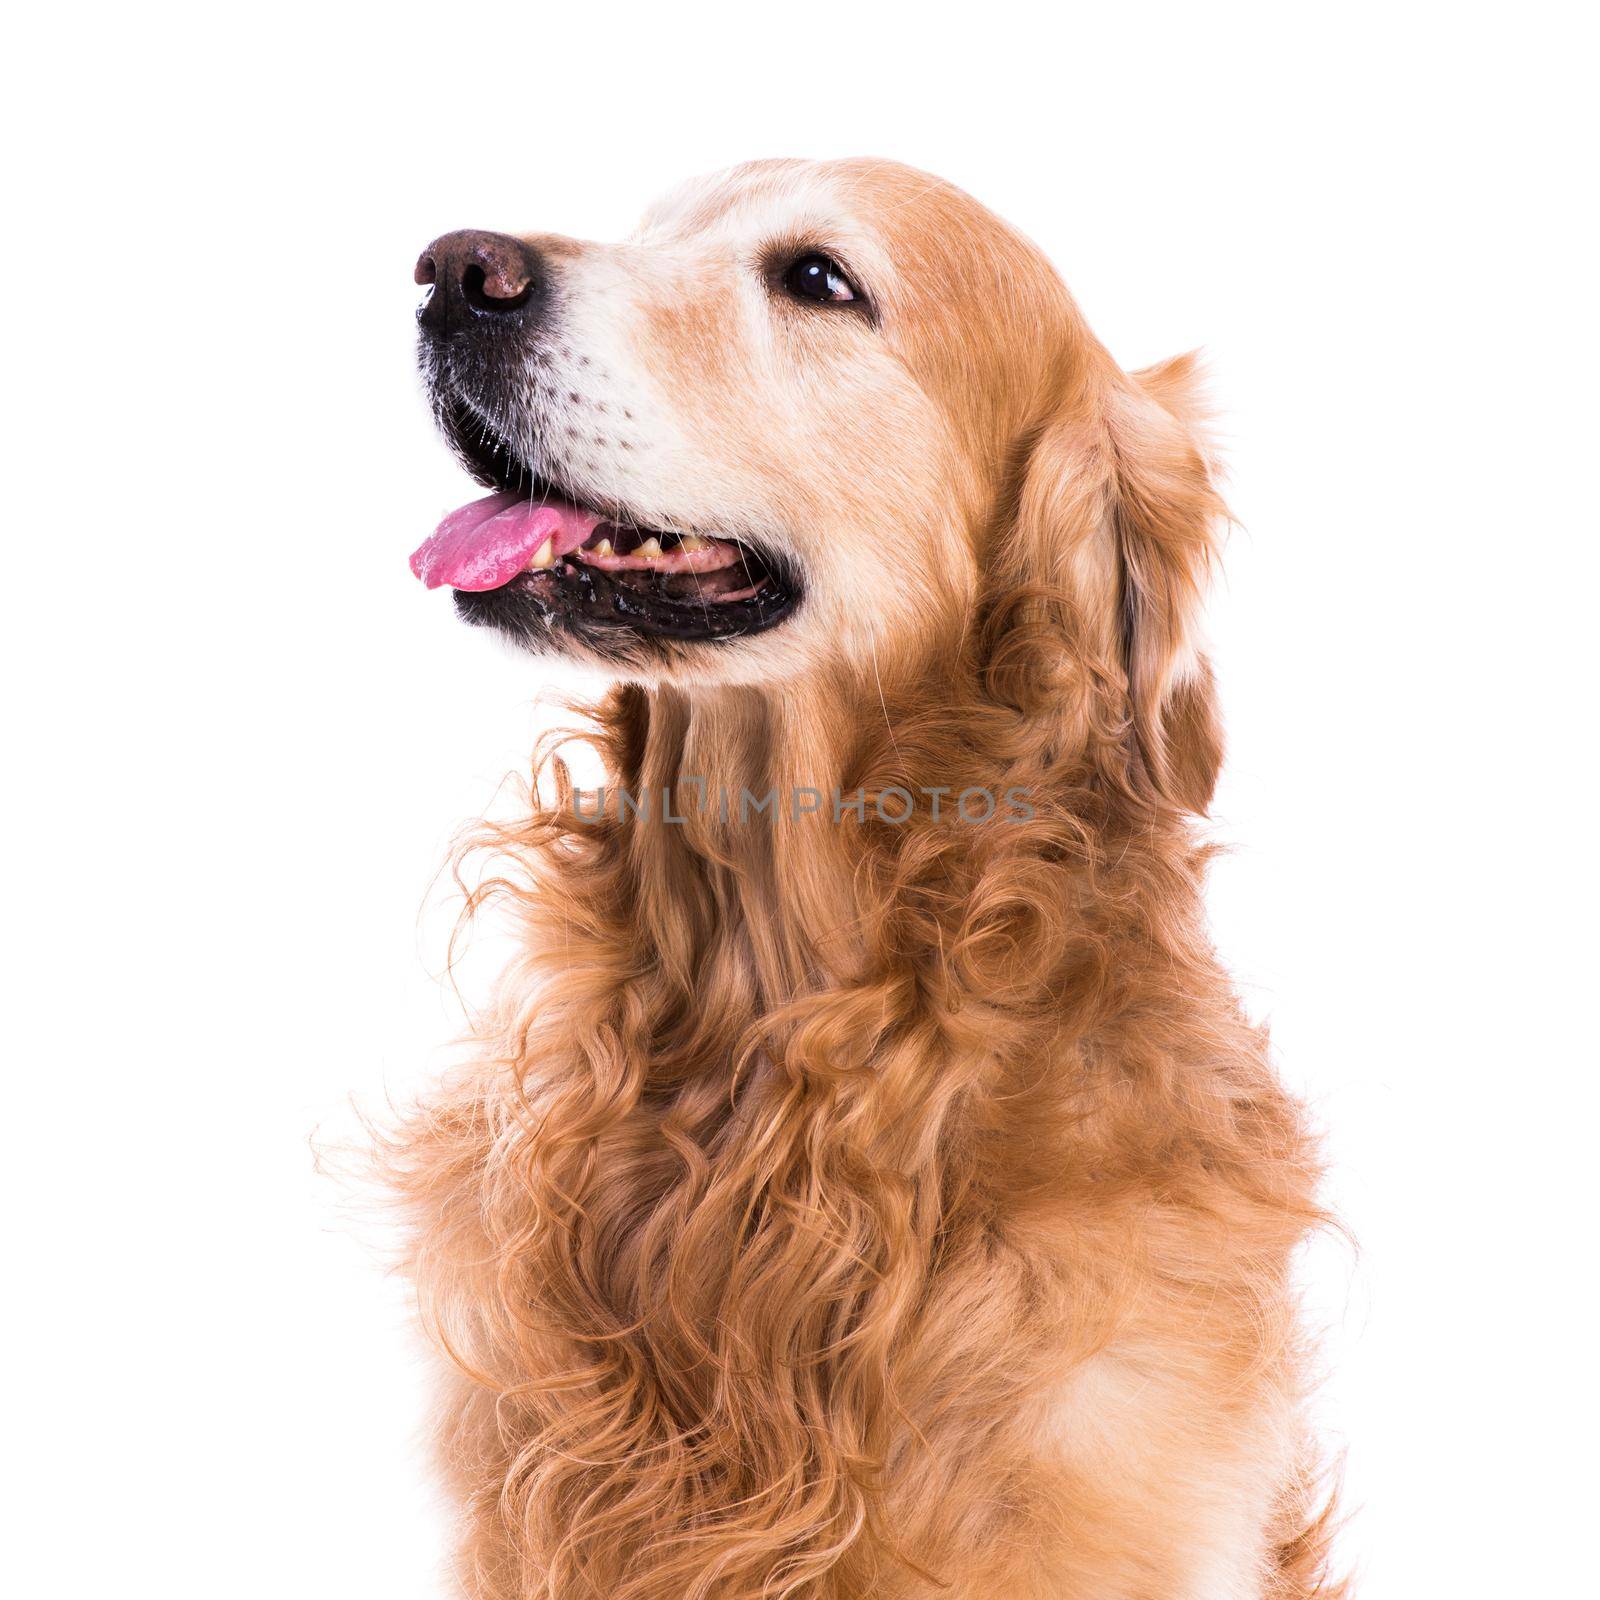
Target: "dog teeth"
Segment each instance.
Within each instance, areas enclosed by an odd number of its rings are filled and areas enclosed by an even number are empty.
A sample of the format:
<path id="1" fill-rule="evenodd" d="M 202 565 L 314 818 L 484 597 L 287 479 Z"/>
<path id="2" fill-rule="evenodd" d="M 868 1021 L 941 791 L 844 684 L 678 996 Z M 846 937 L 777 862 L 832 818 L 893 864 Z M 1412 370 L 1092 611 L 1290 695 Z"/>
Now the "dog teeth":
<path id="1" fill-rule="evenodd" d="M 535 552 L 528 565 L 530 569 L 550 568 L 554 564 L 553 537 L 545 540 Z"/>
<path id="2" fill-rule="evenodd" d="M 708 542 L 700 536 L 691 534 L 683 537 L 680 541 L 679 548 L 687 552 L 696 553 L 708 548 Z"/>
<path id="3" fill-rule="evenodd" d="M 613 545 L 609 539 L 603 538 L 593 548 L 593 553 L 602 556 L 611 556 L 613 552 Z"/>
<path id="4" fill-rule="evenodd" d="M 656 558 L 663 554 L 662 547 L 658 538 L 653 536 L 640 544 L 633 553 L 639 556 L 649 558 Z"/>

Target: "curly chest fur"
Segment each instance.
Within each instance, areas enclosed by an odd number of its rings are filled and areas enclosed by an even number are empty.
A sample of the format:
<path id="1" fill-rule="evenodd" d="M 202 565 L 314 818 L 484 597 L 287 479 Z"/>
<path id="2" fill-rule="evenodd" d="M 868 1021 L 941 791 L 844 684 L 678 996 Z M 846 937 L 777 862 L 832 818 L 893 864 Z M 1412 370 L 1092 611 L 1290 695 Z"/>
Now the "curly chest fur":
<path id="1" fill-rule="evenodd" d="M 445 1447 L 485 1529 L 478 1543 L 518 1575 L 477 1579 L 485 1595 L 606 1593 L 640 1600 L 759 1595 L 780 1575 L 814 1596 L 931 1595 L 956 1572 L 969 1575 L 973 1600 L 1028 1550 L 1009 1586 L 1070 1568 L 1059 1508 L 1091 1501 L 1135 1532 L 1165 1463 L 1182 1464 L 1160 1537 L 1140 1535 L 1146 1567 L 1179 1570 L 1197 1549 L 1266 1538 L 1292 1453 L 1284 1419 L 1292 1382 L 1284 1277 L 1289 1249 L 1310 1220 L 1309 1170 L 1296 1115 L 1260 1065 L 1259 1042 L 1224 1009 L 1204 1064 L 1164 1051 L 1161 1008 L 1137 1018 L 1137 1054 L 1114 1027 L 1095 1040 L 997 1060 L 995 1029 L 905 1019 L 853 987 L 814 995 L 784 1015 L 782 1054 L 696 1056 L 707 1008 L 625 1003 L 579 983 L 546 992 L 517 1057 L 481 1069 L 411 1142 L 413 1195 L 428 1212 L 417 1277 L 469 1396 Z M 1241 1493 L 1263 1513 L 1231 1528 Z"/>

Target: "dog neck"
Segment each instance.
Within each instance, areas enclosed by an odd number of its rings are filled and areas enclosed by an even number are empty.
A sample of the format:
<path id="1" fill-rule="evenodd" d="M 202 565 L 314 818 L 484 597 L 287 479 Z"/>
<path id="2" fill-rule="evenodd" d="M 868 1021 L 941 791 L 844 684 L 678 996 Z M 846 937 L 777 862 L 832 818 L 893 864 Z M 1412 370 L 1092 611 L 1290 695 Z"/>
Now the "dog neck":
<path id="1" fill-rule="evenodd" d="M 608 775 L 604 814 L 580 821 L 545 809 L 508 842 L 534 846 L 553 876 L 548 895 L 528 899 L 528 949 L 604 1029 L 623 1027 L 644 1058 L 667 1060 L 669 1074 L 715 1069 L 733 1039 L 781 1033 L 802 1015 L 842 1017 L 866 1036 L 897 1025 L 935 1027 L 966 1051 L 987 1053 L 1013 1034 L 1019 1049 L 1041 1028 L 1074 1027 L 1077 1001 L 1093 1010 L 1111 941 L 1107 907 L 1148 942 L 1188 948 L 1199 879 L 1177 813 L 1138 805 L 1110 774 L 1121 763 L 1120 724 L 1097 734 L 1074 696 L 1038 671 L 1012 699 L 984 692 L 954 650 L 914 681 L 851 677 L 847 670 L 769 686 L 622 686 L 596 710 Z M 986 822 L 959 809 L 960 796 L 976 791 L 996 813 Z M 898 791 L 893 813 L 879 804 Z"/>

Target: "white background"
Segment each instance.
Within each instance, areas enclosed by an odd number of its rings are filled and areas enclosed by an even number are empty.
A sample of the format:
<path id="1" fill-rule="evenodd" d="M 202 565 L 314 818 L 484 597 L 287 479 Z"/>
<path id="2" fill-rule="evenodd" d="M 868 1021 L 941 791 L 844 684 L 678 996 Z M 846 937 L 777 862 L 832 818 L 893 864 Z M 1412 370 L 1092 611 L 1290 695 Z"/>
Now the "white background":
<path id="1" fill-rule="evenodd" d="M 1233 847 L 1211 886 L 1218 941 L 1330 1137 L 1331 1198 L 1360 1245 L 1323 1244 L 1307 1260 L 1308 1304 L 1327 1335 L 1326 1429 L 1348 1449 L 1346 1554 L 1373 1600 L 1573 1593 L 1589 1560 L 1592 1494 L 1593 714 L 1595 275 L 1588 50 L 1551 7 L 1215 6 L 486 5 L 83 8 L 8 33 L 4 533 L 8 710 L 6 1162 L 9 1593 L 24 1596 L 438 1597 L 444 1530 L 417 1445 L 424 1395 L 399 1287 L 380 1270 L 383 1233 L 311 1153 L 435 1073 L 461 1015 L 437 977 L 448 910 L 418 916 L 451 835 L 526 757 L 542 670 L 467 632 L 408 575 L 406 553 L 471 488 L 431 433 L 412 373 L 412 260 L 428 237 L 464 224 L 618 237 L 652 195 L 684 176 L 759 154 L 881 154 L 964 184 L 1050 249 L 1102 337 L 1128 366 L 1203 344 L 1210 352 L 1240 521 L 1211 621 L 1232 742 L 1214 833 Z"/>

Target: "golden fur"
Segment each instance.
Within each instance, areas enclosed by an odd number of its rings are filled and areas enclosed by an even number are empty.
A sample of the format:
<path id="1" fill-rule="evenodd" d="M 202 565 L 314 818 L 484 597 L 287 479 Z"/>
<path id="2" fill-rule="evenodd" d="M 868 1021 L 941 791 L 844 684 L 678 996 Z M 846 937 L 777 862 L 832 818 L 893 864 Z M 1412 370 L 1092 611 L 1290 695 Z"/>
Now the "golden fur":
<path id="1" fill-rule="evenodd" d="M 1039 252 L 962 193 L 905 168 L 765 162 L 687 191 L 626 247 L 567 246 L 567 270 L 608 284 L 612 365 L 632 354 L 693 442 L 718 515 L 781 529 L 812 580 L 794 622 L 723 652 L 701 645 L 622 680 L 594 714 L 610 780 L 639 795 L 700 777 L 712 790 L 1025 790 L 1033 817 L 978 826 L 921 804 L 906 824 L 821 814 L 724 821 L 713 808 L 582 821 L 564 789 L 478 839 L 495 860 L 477 897 L 515 910 L 522 941 L 474 1065 L 414 1111 L 386 1153 L 414 1225 L 410 1260 L 427 1328 L 448 1360 L 439 1440 L 463 1520 L 461 1579 L 478 1600 L 1262 1600 L 1330 1594 L 1291 1278 L 1292 1253 L 1318 1218 L 1314 1146 L 1207 941 L 1193 816 L 1207 806 L 1220 757 L 1217 715 L 1193 624 L 1222 518 L 1186 358 L 1129 376 L 1114 365 Z M 874 283 L 882 326 L 763 310 L 771 331 L 728 287 L 753 229 L 809 234 L 826 222 L 828 241 Z"/>

